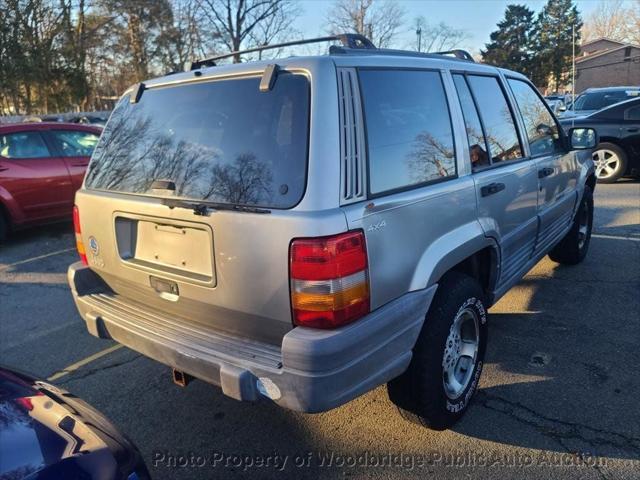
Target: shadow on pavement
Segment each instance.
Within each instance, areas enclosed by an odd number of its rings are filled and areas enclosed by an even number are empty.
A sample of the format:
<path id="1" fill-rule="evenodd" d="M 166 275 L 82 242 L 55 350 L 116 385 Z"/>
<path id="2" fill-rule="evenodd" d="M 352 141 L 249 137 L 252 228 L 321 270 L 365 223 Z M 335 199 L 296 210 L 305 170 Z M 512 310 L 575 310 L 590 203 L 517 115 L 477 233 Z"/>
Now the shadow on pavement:
<path id="1" fill-rule="evenodd" d="M 561 452 L 586 451 L 598 456 L 623 459 L 640 459 L 640 423 L 638 417 L 637 399 L 640 395 L 640 384 L 636 367 L 640 333 L 640 249 L 637 241 L 593 237 L 588 258 L 580 265 L 571 267 L 554 264 L 548 259 L 542 260 L 554 265 L 550 274 L 537 265 L 514 290 L 515 295 L 525 291 L 530 292 L 522 301 L 522 313 L 501 312 L 500 301 L 490 316 L 490 338 L 486 361 L 485 379 L 491 383 L 478 392 L 474 402 L 489 410 L 508 416 L 518 424 L 534 428 L 540 435 L 530 439 L 517 430 L 487 429 L 485 423 L 468 422 L 466 418 L 453 430 L 464 435 L 525 448 L 555 450 Z"/>

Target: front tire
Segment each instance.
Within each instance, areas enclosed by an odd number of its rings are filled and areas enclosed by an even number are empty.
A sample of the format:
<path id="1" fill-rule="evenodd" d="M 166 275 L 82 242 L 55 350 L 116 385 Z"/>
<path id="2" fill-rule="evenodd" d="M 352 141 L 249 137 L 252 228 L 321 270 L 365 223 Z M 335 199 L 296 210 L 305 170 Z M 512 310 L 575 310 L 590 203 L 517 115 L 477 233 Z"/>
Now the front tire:
<path id="1" fill-rule="evenodd" d="M 626 170 L 627 162 L 627 156 L 623 149 L 613 143 L 603 142 L 597 146 L 593 153 L 593 158 L 596 168 L 596 178 L 599 183 L 614 183 L 623 176 Z"/>
<path id="2" fill-rule="evenodd" d="M 472 397 L 476 391 L 482 370 L 487 341 L 487 315 L 483 300 L 483 291 L 477 281 L 468 275 L 456 272 L 450 272 L 442 278 L 413 351 L 413 357 L 407 370 L 387 385 L 389 397 L 398 407 L 402 416 L 409 420 L 435 430 L 443 430 L 451 427 L 461 418 L 468 408 Z"/>
<path id="3" fill-rule="evenodd" d="M 588 251 L 592 231 L 593 219 L 593 195 L 590 187 L 585 185 L 583 196 L 579 207 L 574 219 L 571 229 L 561 241 L 549 253 L 549 257 L 554 261 L 561 264 L 570 265 L 575 265 L 583 261 Z"/>

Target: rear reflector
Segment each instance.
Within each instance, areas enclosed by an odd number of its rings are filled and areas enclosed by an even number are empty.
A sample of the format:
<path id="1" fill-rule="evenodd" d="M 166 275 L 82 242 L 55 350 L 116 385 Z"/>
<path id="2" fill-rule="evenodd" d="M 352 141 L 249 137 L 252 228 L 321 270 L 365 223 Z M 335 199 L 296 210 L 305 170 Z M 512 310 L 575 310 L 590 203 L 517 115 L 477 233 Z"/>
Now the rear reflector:
<path id="1" fill-rule="evenodd" d="M 82 240 L 81 233 L 80 219 L 79 215 L 79 211 L 78 207 L 74 205 L 73 210 L 73 219 L 74 229 L 76 241 L 76 246 L 81 260 L 84 265 L 88 265 L 88 259 L 87 261 L 86 251 Z"/>
<path id="2" fill-rule="evenodd" d="M 369 286 L 365 240 L 363 232 L 358 231 L 327 237 L 294 240 L 291 245 L 290 255 L 291 294 L 294 324 L 318 328 L 335 328 L 357 320 L 369 312 Z"/>

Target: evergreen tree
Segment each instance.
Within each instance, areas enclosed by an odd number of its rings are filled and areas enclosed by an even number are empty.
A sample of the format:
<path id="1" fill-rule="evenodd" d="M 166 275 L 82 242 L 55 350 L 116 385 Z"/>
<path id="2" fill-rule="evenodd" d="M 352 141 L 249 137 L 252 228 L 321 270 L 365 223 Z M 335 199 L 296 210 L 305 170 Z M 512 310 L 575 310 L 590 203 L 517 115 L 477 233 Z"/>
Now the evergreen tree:
<path id="1" fill-rule="evenodd" d="M 559 89 L 563 82 L 563 77 L 571 69 L 573 48 L 572 37 L 572 28 L 575 27 L 576 55 L 579 50 L 580 31 L 582 24 L 579 13 L 572 0 L 549 0 L 539 15 L 536 24 L 536 28 L 534 48 L 536 52 L 536 62 L 540 63 L 543 71 L 547 71 L 553 81 L 554 89 Z"/>
<path id="2" fill-rule="evenodd" d="M 523 5 L 509 4 L 506 9 L 504 19 L 497 24 L 498 29 L 490 34 L 491 43 L 486 44 L 486 49 L 481 54 L 484 62 L 523 73 L 528 76 L 532 75 L 531 69 L 533 65 L 532 60 L 531 41 L 534 28 L 534 12 Z"/>

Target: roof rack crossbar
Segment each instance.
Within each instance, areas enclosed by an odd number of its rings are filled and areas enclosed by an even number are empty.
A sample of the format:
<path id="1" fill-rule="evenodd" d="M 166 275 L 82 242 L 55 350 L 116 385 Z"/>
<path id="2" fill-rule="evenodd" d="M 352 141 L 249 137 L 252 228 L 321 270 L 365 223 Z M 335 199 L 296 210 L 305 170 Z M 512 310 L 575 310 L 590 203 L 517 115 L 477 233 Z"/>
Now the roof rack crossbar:
<path id="1" fill-rule="evenodd" d="M 433 52 L 434 54 L 441 55 L 452 55 L 456 58 L 473 62 L 475 62 L 475 61 L 472 56 L 468 51 L 460 49 L 455 49 L 451 50 L 438 52 Z"/>
<path id="2" fill-rule="evenodd" d="M 187 71 L 198 69 L 204 66 L 216 66 L 216 61 L 238 55 L 291 46 L 332 41 L 340 41 L 344 47 L 355 49 L 376 49 L 375 45 L 365 36 L 358 34 L 340 34 L 329 36 L 292 41 L 277 44 L 265 45 L 249 49 L 236 51 L 192 61 L 186 62 L 184 70 Z"/>

